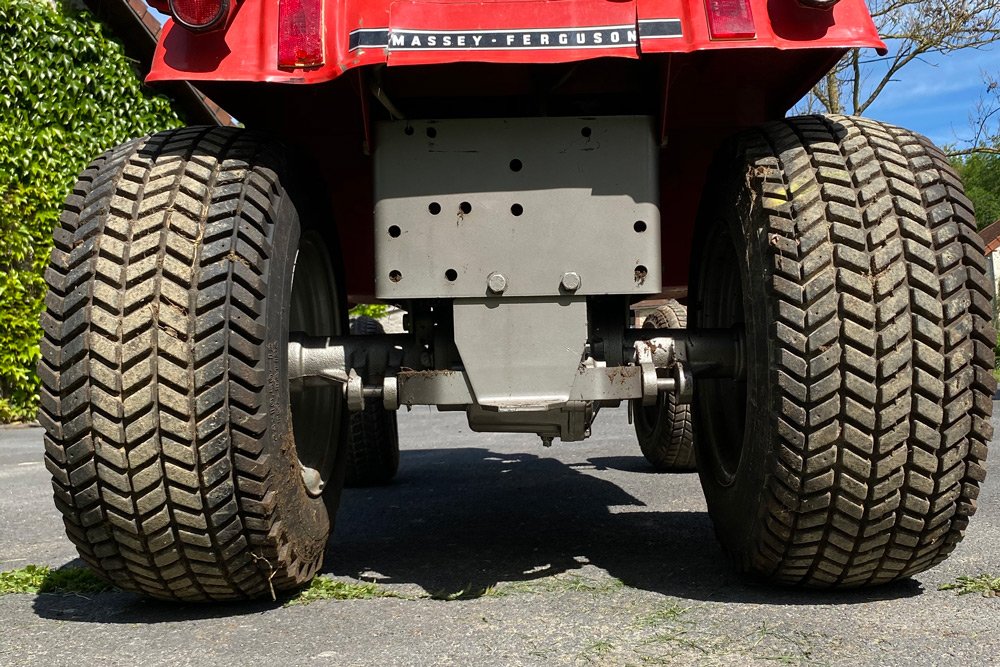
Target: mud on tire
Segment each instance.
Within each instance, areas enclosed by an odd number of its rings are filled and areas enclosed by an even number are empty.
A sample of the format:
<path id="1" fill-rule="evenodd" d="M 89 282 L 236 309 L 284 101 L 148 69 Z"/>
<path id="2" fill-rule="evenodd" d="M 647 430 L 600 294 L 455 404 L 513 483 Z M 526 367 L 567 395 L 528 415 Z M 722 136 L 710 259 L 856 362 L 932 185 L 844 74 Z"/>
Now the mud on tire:
<path id="1" fill-rule="evenodd" d="M 876 584 L 915 574 L 944 560 L 960 540 L 975 508 L 991 434 L 993 334 L 984 256 L 970 204 L 945 156 L 921 136 L 871 120 L 841 117 L 805 117 L 774 123 L 743 135 L 721 156 L 702 210 L 692 280 L 691 318 L 694 327 L 745 326 L 749 359 L 747 382 L 698 381 L 694 404 L 700 474 L 717 535 L 738 566 L 782 582 L 824 587 Z"/>
<path id="2" fill-rule="evenodd" d="M 288 305 L 299 236 L 298 214 L 282 183 L 285 172 L 282 153 L 256 134 L 232 128 L 188 128 L 132 141 L 100 157 L 83 173 L 67 201 L 55 237 L 48 282 L 40 374 L 46 462 L 69 537 L 90 567 L 120 588 L 166 599 L 207 600 L 255 597 L 303 585 L 320 567 L 332 520 L 321 496 L 306 489 L 292 430 L 287 380 Z M 339 482 L 335 462 L 324 462 L 328 498 L 335 506 Z"/>

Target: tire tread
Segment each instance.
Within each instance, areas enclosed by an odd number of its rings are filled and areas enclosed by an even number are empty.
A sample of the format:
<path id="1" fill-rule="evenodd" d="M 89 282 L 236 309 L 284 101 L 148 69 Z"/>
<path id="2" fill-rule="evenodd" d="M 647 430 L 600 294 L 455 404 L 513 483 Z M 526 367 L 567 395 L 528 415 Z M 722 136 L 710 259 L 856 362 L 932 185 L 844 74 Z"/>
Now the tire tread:
<path id="1" fill-rule="evenodd" d="M 46 461 L 69 536 L 88 565 L 118 587 L 160 598 L 194 600 L 246 598 L 301 585 L 319 568 L 323 548 L 301 551 L 288 534 L 271 486 L 278 462 L 262 444 L 271 424 L 263 395 L 268 380 L 264 326 L 266 280 L 275 221 L 271 212 L 281 195 L 278 154 L 256 134 L 232 128 L 185 128 L 134 140 L 98 158 L 80 177 L 61 217 L 47 279 L 50 289 L 43 321 L 41 421 L 46 428 Z"/>
<path id="2" fill-rule="evenodd" d="M 970 204 L 945 156 L 924 137 L 887 124 L 862 118 L 809 116 L 773 123 L 744 135 L 737 144 L 749 167 L 750 198 L 766 225 L 760 240 L 775 324 L 771 357 L 773 457 L 767 477 L 760 529 L 732 556 L 741 566 L 785 583 L 845 587 L 883 583 L 918 573 L 943 561 L 961 539 L 983 478 L 993 396 L 991 306 L 982 248 Z"/>
<path id="3" fill-rule="evenodd" d="M 366 399 L 364 409 L 350 414 L 346 447 L 346 486 L 359 487 L 387 484 L 392 480 L 398 470 L 399 454 L 398 427 L 396 413 L 385 409 L 378 399 Z M 359 316 L 351 322 L 351 333 L 355 335 L 380 335 L 385 332 L 382 326 L 376 319 L 366 316 Z"/>

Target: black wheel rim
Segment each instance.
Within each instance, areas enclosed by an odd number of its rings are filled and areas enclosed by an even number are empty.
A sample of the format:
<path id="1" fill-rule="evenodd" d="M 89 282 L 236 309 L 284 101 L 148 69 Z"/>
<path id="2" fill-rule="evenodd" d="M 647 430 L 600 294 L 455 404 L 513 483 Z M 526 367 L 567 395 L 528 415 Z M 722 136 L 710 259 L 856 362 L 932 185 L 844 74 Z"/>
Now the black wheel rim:
<path id="1" fill-rule="evenodd" d="M 665 394 L 660 394 L 657 399 L 657 404 L 650 406 L 645 406 L 639 405 L 638 409 L 634 410 L 633 416 L 636 426 L 637 433 L 642 437 L 650 440 L 658 424 L 662 412 L 667 409 L 667 400 Z"/>
<path id="2" fill-rule="evenodd" d="M 700 414 L 698 421 L 698 443 L 711 473 L 719 484 L 727 487 L 735 481 L 745 447 L 748 394 L 746 380 L 702 379 L 696 382 L 695 402 Z M 740 262 L 734 245 L 721 224 L 707 243 L 699 276 L 700 280 L 698 326 L 706 328 L 720 328 L 745 327 L 747 319 L 745 311 L 744 292 L 740 271 Z"/>
<path id="3" fill-rule="evenodd" d="M 313 496 L 321 495 L 333 469 L 344 408 L 341 387 L 336 385 L 302 387 L 289 393 L 295 447 L 306 489 Z M 334 336 L 342 334 L 342 306 L 329 254 L 322 239 L 315 232 L 305 232 L 301 237 L 294 267 L 289 314 L 289 331 L 303 333 L 310 336 Z"/>

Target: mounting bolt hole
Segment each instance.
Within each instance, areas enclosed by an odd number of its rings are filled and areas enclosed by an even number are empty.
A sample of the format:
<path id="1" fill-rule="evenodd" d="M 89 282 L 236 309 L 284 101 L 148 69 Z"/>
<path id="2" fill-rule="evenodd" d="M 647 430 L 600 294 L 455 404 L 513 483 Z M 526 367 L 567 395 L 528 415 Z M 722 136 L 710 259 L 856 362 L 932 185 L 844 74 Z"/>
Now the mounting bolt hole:
<path id="1" fill-rule="evenodd" d="M 643 221 L 640 220 L 635 222 L 633 226 L 635 233 L 644 233 L 647 229 L 647 224 Z"/>
<path id="2" fill-rule="evenodd" d="M 449 282 L 453 282 L 457 279 L 458 275 L 457 271 L 453 269 L 448 269 L 445 273 L 445 277 Z"/>
<path id="3" fill-rule="evenodd" d="M 514 172 L 519 172 L 523 167 L 523 163 L 518 159 L 514 159 L 510 161 L 509 166 L 510 170 Z"/>
<path id="4" fill-rule="evenodd" d="M 426 130 L 426 136 L 433 139 L 437 136 L 437 132 L 435 128 L 433 127 L 428 127 Z"/>
<path id="5" fill-rule="evenodd" d="M 391 282 L 396 283 L 400 282 L 402 278 L 401 272 L 397 270 L 392 270 L 389 274 L 389 278 Z"/>
<path id="6" fill-rule="evenodd" d="M 428 207 L 428 211 L 429 211 L 431 215 L 438 215 L 441 211 L 441 205 L 437 202 L 431 202 Z"/>
<path id="7" fill-rule="evenodd" d="M 523 209 L 522 205 L 516 203 L 511 206 L 511 211 L 512 215 L 517 216 L 521 216 L 523 213 Z"/>
<path id="8" fill-rule="evenodd" d="M 588 126 L 586 126 L 581 129 L 581 135 L 586 138 L 589 138 L 592 134 L 592 129 Z"/>
<path id="9" fill-rule="evenodd" d="M 408 125 L 404 129 L 404 134 L 411 136 L 415 133 L 415 131 L 413 127 Z"/>
<path id="10" fill-rule="evenodd" d="M 393 225 L 388 228 L 388 232 L 389 236 L 393 238 L 398 238 L 401 234 L 401 228 L 395 225 Z"/>
<path id="11" fill-rule="evenodd" d="M 461 202 L 459 205 L 459 211 L 464 215 L 471 213 L 472 207 L 469 202 Z"/>

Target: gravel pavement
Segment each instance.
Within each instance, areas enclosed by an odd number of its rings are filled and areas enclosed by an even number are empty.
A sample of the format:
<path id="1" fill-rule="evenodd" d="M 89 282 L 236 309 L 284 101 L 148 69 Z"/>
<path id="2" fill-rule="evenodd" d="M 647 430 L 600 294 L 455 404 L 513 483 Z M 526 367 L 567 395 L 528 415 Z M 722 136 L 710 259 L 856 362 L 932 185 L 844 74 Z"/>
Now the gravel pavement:
<path id="1" fill-rule="evenodd" d="M 388 487 L 346 491 L 324 571 L 328 576 L 374 580 L 405 598 L 329 601 L 286 607 L 273 602 L 242 605 L 176 605 L 148 601 L 130 594 L 64 595 L 9 595 L 0 597 L 0 665 L 283 665 L 727 665 L 820 664 L 843 665 L 991 665 L 1000 662 L 1000 599 L 937 590 L 960 575 L 1000 574 L 1000 473 L 989 478 L 967 538 L 945 564 L 914 579 L 875 590 L 836 594 L 771 588 L 733 575 L 716 545 L 696 475 L 652 475 L 642 459 L 623 410 L 602 413 L 589 441 L 544 448 L 531 436 L 469 433 L 462 414 L 416 411 L 399 414 L 403 452 L 398 480 Z M 39 428 L 0 429 L 0 571 L 30 564 L 80 565 L 51 500 Z"/>

